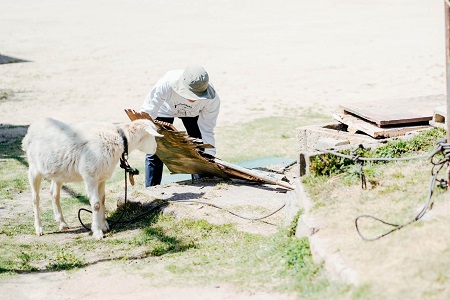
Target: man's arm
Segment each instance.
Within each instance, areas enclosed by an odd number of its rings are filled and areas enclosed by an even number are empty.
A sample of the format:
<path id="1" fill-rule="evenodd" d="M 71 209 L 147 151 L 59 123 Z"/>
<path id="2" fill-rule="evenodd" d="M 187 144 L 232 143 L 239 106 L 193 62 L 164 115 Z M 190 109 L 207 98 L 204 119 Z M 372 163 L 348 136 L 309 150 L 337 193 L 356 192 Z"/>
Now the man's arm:
<path id="1" fill-rule="evenodd" d="M 145 99 L 142 106 L 140 111 L 148 113 L 154 120 L 158 116 L 158 112 L 160 108 L 166 100 L 170 97 L 171 89 L 169 81 L 163 78 L 157 82 Z"/>
<path id="2" fill-rule="evenodd" d="M 212 100 L 210 102 L 200 113 L 198 121 L 198 125 L 201 133 L 203 142 L 210 145 L 215 146 L 215 133 L 214 131 L 216 124 L 220 108 L 220 98 L 216 93 L 216 97 Z M 205 152 L 212 155 L 216 154 L 216 148 L 206 148 Z"/>

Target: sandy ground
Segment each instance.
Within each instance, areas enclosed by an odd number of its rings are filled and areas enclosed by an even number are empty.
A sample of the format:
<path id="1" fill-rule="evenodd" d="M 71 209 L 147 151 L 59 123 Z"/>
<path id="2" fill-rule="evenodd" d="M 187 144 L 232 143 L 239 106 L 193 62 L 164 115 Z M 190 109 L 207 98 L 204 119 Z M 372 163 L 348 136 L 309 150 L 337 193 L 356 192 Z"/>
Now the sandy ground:
<path id="1" fill-rule="evenodd" d="M 0 98 L 0 124 L 28 125 L 39 117 L 48 116 L 71 122 L 89 119 L 114 122 L 127 121 L 123 108 L 138 108 L 154 83 L 169 69 L 182 68 L 191 63 L 201 64 L 206 68 L 223 101 L 218 126 L 224 126 L 270 115 L 297 115 L 311 107 L 330 115 L 344 102 L 400 98 L 445 93 L 445 50 L 443 1 L 402 0 L 392 1 L 340 0 L 284 0 L 276 1 L 256 0 L 242 1 L 208 0 L 135 1 L 2 0 L 0 11 L 0 54 L 30 60 L 26 63 L 0 65 L 0 91 L 9 96 Z M 230 290 L 220 291 L 207 287 L 203 292 L 218 299 L 276 298 L 280 295 L 243 295 Z M 22 277 L 10 287 L 14 291 L 40 286 L 41 281 L 56 274 L 41 274 L 41 278 Z M 72 295 L 78 290 L 72 286 L 64 299 L 84 298 L 92 300 L 106 294 Z M 50 280 L 53 291 L 67 288 L 65 275 Z M 111 282 L 122 282 L 124 287 L 132 285 L 118 278 L 110 277 Z M 92 269 L 91 280 L 103 271 Z M 162 295 L 172 289 L 154 291 Z M 181 295 L 200 294 L 195 290 Z M 61 298 L 62 292 L 54 297 Z M 81 282 L 69 281 L 75 285 Z"/>
<path id="2" fill-rule="evenodd" d="M 384 99 L 445 93 L 445 51 L 443 1 L 406 0 L 369 2 L 364 0 L 268 1 L 253 0 L 247 1 L 206 0 L 190 1 L 175 0 L 169 1 L 113 1 L 3 0 L 0 15 L 1 54 L 26 59 L 31 63 L 2 65 L 0 70 L 0 88 L 12 90 L 16 97 L 9 101 L 1 101 L 1 123 L 26 125 L 41 116 L 50 116 L 70 121 L 78 121 L 87 118 L 117 122 L 127 120 L 122 108 L 138 108 L 154 83 L 169 69 L 182 68 L 191 63 L 201 64 L 206 68 L 222 99 L 222 107 L 218 126 L 268 115 L 296 114 L 298 110 L 313 106 L 328 113 L 344 102 Z"/>

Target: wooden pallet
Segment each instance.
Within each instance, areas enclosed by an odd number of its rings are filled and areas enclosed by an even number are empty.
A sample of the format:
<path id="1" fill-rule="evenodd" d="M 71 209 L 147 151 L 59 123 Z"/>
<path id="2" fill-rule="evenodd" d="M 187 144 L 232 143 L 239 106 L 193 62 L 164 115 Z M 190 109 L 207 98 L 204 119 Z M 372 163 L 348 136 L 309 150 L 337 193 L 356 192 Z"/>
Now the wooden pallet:
<path id="1" fill-rule="evenodd" d="M 409 132 L 426 129 L 430 127 L 430 125 L 403 126 L 399 126 L 387 128 L 381 128 L 375 125 L 374 123 L 368 122 L 362 119 L 349 114 L 334 114 L 333 117 L 336 120 L 348 126 L 348 132 L 355 134 L 358 131 L 365 133 L 374 138 L 380 139 L 381 138 L 390 138 L 399 136 L 403 136 Z"/>
<path id="2" fill-rule="evenodd" d="M 349 104 L 341 105 L 342 111 L 342 115 L 352 115 L 375 125 L 378 127 L 386 127 L 396 125 L 415 124 L 432 120 L 435 108 L 446 103 L 446 95 L 434 95 L 430 96 L 402 99 L 353 103 Z"/>

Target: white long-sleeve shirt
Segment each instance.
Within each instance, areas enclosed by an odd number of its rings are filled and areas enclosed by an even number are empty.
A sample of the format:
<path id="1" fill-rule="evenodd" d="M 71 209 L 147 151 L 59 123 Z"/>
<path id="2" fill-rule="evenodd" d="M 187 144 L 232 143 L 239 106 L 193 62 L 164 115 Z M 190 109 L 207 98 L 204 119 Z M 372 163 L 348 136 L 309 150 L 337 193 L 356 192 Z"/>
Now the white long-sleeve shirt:
<path id="1" fill-rule="evenodd" d="M 214 128 L 215 128 L 220 108 L 220 99 L 216 91 L 214 99 L 198 100 L 194 102 L 190 102 L 185 98 L 177 94 L 171 87 L 171 83 L 178 80 L 182 74 L 184 70 L 174 70 L 166 73 L 155 85 L 145 99 L 140 112 L 147 112 L 152 118 L 161 117 L 192 117 L 199 116 L 198 120 L 198 124 L 202 137 L 203 143 L 215 146 Z M 216 152 L 215 148 L 208 148 L 204 151 L 214 156 Z"/>

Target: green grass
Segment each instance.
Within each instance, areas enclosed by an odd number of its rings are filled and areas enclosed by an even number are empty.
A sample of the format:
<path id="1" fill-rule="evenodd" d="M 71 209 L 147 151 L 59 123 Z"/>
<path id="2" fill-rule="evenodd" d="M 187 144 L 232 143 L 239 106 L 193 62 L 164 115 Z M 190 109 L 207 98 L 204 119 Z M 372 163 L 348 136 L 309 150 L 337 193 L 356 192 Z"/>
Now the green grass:
<path id="1" fill-rule="evenodd" d="M 417 134 L 411 141 L 396 140 L 389 142 L 382 146 L 373 150 L 357 148 L 355 153 L 361 157 L 369 158 L 373 158 L 377 157 L 382 158 L 397 158 L 407 156 L 423 155 L 435 148 L 437 139 L 445 137 L 445 131 L 438 128 L 434 128 Z M 332 154 L 326 153 L 326 154 L 314 156 L 310 162 L 310 170 L 312 174 L 323 176 L 333 176 L 339 174 L 346 173 L 347 178 L 351 174 L 359 174 L 356 169 L 354 160 L 345 158 Z M 373 168 L 377 165 L 381 165 L 387 163 L 383 161 L 377 162 L 367 162 L 365 168 L 365 173 L 370 176 L 380 174 Z M 341 153 L 347 155 L 351 154 L 349 150 L 346 150 Z"/>
<path id="2" fill-rule="evenodd" d="M 12 200 L 15 194 L 21 193 L 28 188 L 27 163 L 23 152 L 21 148 L 21 138 L 17 138 L 6 143 L 0 143 L 0 197 L 2 198 Z"/>
<path id="3" fill-rule="evenodd" d="M 296 128 L 317 122 L 323 121 L 326 117 L 321 115 L 313 115 L 313 117 L 302 116 L 296 117 L 274 117 L 258 119 L 247 123 L 241 124 L 231 127 L 220 127 L 216 129 L 216 138 L 217 156 L 226 161 L 234 162 L 266 157 L 296 157 L 297 153 Z"/>
<path id="4" fill-rule="evenodd" d="M 46 241 L 41 238 L 26 238 L 29 242 L 25 242 L 17 236 L 9 237 L 2 237 L 2 246 L 0 250 L 0 272 L 5 275 L 25 272 L 69 270 L 88 266 L 113 254 L 118 262 L 147 257 L 163 257 L 163 268 L 171 274 L 165 277 L 143 269 L 145 277 L 154 278 L 167 284 L 210 284 L 216 282 L 229 282 L 244 288 L 271 290 L 282 292 L 299 292 L 306 298 L 314 296 L 330 296 L 329 292 L 345 294 L 349 292 L 348 287 L 328 282 L 320 266 L 314 265 L 306 238 L 300 240 L 283 230 L 272 236 L 265 236 L 238 231 L 231 224 L 214 225 L 204 220 L 176 219 L 172 216 L 159 214 L 147 217 L 142 221 L 140 230 L 134 231 L 126 227 L 135 225 L 127 225 L 119 231 L 130 231 L 130 234 L 114 234 L 100 243 L 95 241 L 89 236 L 61 240 L 57 243 Z M 83 256 L 89 251 L 95 251 L 95 257 Z"/>
<path id="5" fill-rule="evenodd" d="M 324 199 L 329 198 L 324 195 L 332 193 L 332 189 L 337 189 L 339 185 L 349 186 L 362 184 L 359 171 L 359 166 L 352 160 L 326 153 L 322 155 L 315 156 L 310 163 L 310 174 L 302 178 L 303 183 L 308 187 L 309 192 L 318 199 Z M 410 161 L 400 162 L 372 161 L 364 162 L 363 169 L 367 181 L 372 185 L 372 188 L 378 187 L 377 192 L 381 194 L 391 194 L 394 192 L 404 192 L 408 189 L 406 186 L 416 186 L 424 180 L 428 182 L 430 171 L 424 171 L 423 167 L 430 167 L 430 165 L 421 163 L 425 160 L 421 160 L 418 162 Z M 396 140 L 389 142 L 382 146 L 373 150 L 367 149 L 358 149 L 356 153 L 362 157 L 372 158 L 376 157 L 393 158 L 423 155 L 431 151 L 435 148 L 437 139 L 441 138 L 445 136 L 445 131 L 441 129 L 435 128 L 420 133 L 411 140 L 407 141 Z M 329 184 L 330 178 L 338 178 L 337 184 Z M 343 151 L 343 153 L 348 155 L 350 151 Z M 383 179 L 384 185 L 378 186 Z M 401 171 L 403 167 L 407 171 Z"/>

